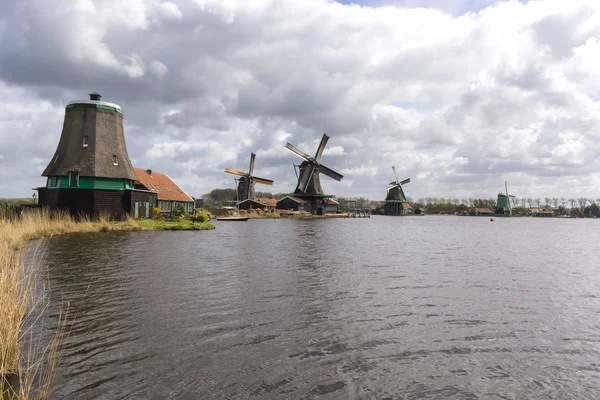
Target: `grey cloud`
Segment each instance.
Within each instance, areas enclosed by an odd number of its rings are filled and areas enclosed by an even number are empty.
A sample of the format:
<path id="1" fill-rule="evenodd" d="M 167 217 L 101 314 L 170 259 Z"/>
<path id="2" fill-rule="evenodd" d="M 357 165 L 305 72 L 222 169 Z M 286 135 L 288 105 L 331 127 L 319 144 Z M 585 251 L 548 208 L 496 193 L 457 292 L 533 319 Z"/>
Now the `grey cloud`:
<path id="1" fill-rule="evenodd" d="M 249 9 L 241 1 L 228 10 L 225 2 L 208 2 L 204 8 L 192 0 L 176 2 L 182 16 L 164 19 L 150 6 L 144 27 L 119 15 L 98 14 L 93 19 L 75 11 L 66 12 L 61 2 L 28 1 L 0 4 L 0 82 L 16 95 L 9 102 L 19 108 L 40 100 L 54 105 L 53 116 L 35 110 L 24 116 L 25 124 L 0 119 L 1 165 L 35 156 L 43 160 L 50 157 L 60 137 L 61 111 L 70 99 L 84 99 L 90 90 L 123 107 L 128 149 L 134 164 L 167 173 L 186 182 L 194 191 L 207 192 L 216 184 L 231 185 L 222 170 L 226 167 L 244 169 L 250 152 L 258 152 L 257 167 L 276 182 L 275 191 L 292 191 L 296 182 L 291 165 L 300 161 L 281 148 L 286 140 L 298 145 L 317 143 L 324 131 L 332 137 L 328 147 L 343 147 L 344 155 L 325 154 L 324 164 L 336 169 L 376 168 L 376 176 L 350 174 L 344 178 L 354 184 L 324 182 L 327 192 L 382 199 L 391 164 L 413 179 L 407 193 L 414 198 L 424 194 L 439 195 L 456 190 L 477 192 L 496 187 L 505 177 L 536 178 L 545 189 L 564 176 L 591 177 L 600 151 L 595 144 L 600 131 L 597 104 L 584 85 L 572 84 L 570 76 L 555 78 L 573 49 L 600 28 L 590 16 L 599 9 L 596 5 L 567 14 L 544 2 L 545 8 L 511 2 L 475 13 L 492 2 L 463 2 L 454 8 L 437 1 L 395 3 L 407 8 L 417 5 L 443 8 L 454 15 L 475 11 L 459 18 L 431 10 L 345 6 L 325 1 L 278 3 L 277 7 Z M 501 7 L 511 7 L 521 13 L 510 47 L 498 42 L 502 27 L 513 23 Z M 423 45 L 416 46 L 396 22 L 414 19 Z M 26 179 L 30 187 L 41 182 L 38 172 L 31 172 Z M 9 139 L 15 128 L 24 130 L 22 143 Z M 32 171 L 41 166 L 29 161 L 22 169 Z M 552 54 L 543 53 L 544 45 L 552 47 Z M 164 65 L 157 74 L 152 65 Z M 79 48 L 82 37 L 88 47 Z M 467 165 L 455 157 L 467 157 Z M 419 183 L 417 175 L 428 177 Z M 0 170 L 0 180 L 8 175 Z"/>
<path id="2" fill-rule="evenodd" d="M 592 35 L 599 32 L 597 25 L 594 31 L 590 32 L 582 32 L 580 27 L 598 12 L 594 7 L 588 6 L 583 6 L 572 10 L 569 14 L 556 14 L 545 17 L 531 27 L 535 34 L 536 39 L 540 44 L 547 45 L 551 48 L 554 55 L 561 58 L 567 57 L 572 53 L 572 48 L 584 44 L 587 39 Z"/>

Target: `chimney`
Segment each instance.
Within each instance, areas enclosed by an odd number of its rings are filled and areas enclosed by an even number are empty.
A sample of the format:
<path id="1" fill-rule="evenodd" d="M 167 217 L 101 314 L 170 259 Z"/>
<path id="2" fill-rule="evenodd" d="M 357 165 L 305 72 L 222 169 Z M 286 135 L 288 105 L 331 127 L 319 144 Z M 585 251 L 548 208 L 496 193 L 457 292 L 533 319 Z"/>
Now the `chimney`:
<path id="1" fill-rule="evenodd" d="M 148 175 L 152 176 L 152 170 L 151 169 L 147 169 L 146 171 Z"/>
<path id="2" fill-rule="evenodd" d="M 89 94 L 90 96 L 90 100 L 95 101 L 100 101 L 101 97 L 101 95 L 96 92 L 94 92 Z"/>

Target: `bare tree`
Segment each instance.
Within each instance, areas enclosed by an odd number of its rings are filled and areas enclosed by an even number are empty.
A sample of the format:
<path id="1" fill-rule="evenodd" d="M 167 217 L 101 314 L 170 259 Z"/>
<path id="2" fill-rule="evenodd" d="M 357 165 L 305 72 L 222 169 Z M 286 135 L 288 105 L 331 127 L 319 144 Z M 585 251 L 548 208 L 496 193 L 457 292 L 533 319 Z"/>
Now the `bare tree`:
<path id="1" fill-rule="evenodd" d="M 576 199 L 572 198 L 571 198 L 567 200 L 570 204 L 572 210 L 573 209 L 575 208 Z"/>
<path id="2" fill-rule="evenodd" d="M 529 208 L 531 208 L 533 203 L 533 199 L 528 197 L 527 199 L 526 197 L 526 201 Z"/>
<path id="3" fill-rule="evenodd" d="M 586 198 L 578 198 L 577 201 L 578 204 L 582 212 L 583 212 L 588 202 L 588 199 Z"/>
<path id="4" fill-rule="evenodd" d="M 556 209 L 558 209 L 559 205 L 559 199 L 557 197 L 553 197 L 555 198 L 552 198 L 553 207 Z"/>
<path id="5" fill-rule="evenodd" d="M 561 196 L 560 201 L 561 205 L 564 207 L 566 207 L 567 202 L 566 198 L 562 197 Z"/>
<path id="6" fill-rule="evenodd" d="M 541 203 L 541 199 L 539 198 L 535 198 L 534 202 L 538 208 L 540 207 Z"/>
<path id="7" fill-rule="evenodd" d="M 546 197 L 544 198 L 545 204 L 545 206 L 549 206 L 551 201 L 551 198 L 550 197 Z"/>

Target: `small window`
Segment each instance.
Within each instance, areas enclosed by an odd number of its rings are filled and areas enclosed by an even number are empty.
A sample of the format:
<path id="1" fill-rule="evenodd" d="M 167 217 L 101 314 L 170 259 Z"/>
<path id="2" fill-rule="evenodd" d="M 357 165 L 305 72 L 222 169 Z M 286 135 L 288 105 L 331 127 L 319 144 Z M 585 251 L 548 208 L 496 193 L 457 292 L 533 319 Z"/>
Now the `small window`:
<path id="1" fill-rule="evenodd" d="M 69 186 L 72 187 L 77 187 L 79 182 L 79 177 L 78 172 L 72 172 L 74 171 L 70 172 L 69 173 Z"/>
<path id="2" fill-rule="evenodd" d="M 120 165 L 119 164 L 118 157 L 117 155 L 113 155 L 113 164 L 116 166 Z"/>
<path id="3" fill-rule="evenodd" d="M 88 147 L 89 141 L 89 136 L 85 135 L 83 139 L 83 147 Z"/>
<path id="4" fill-rule="evenodd" d="M 56 187 L 57 185 L 57 177 L 50 177 L 50 187 Z"/>

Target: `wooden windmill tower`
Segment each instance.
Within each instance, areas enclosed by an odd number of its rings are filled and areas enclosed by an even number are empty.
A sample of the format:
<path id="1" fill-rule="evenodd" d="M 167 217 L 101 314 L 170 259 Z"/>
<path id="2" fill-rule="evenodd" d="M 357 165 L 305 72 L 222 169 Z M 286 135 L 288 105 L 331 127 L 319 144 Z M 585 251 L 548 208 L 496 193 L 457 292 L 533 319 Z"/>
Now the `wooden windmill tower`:
<path id="1" fill-rule="evenodd" d="M 76 215 L 83 214 L 94 217 L 104 213 L 114 218 L 121 218 L 128 214 L 134 215 L 141 212 L 146 214 L 153 200 L 148 192 L 134 189 L 134 183 L 138 179 L 127 153 L 123 125 L 123 114 L 119 105 L 99 100 L 101 96 L 95 92 L 90 94 L 90 100 L 77 100 L 69 102 L 65 110 L 64 124 L 57 148 L 50 162 L 42 174 L 47 180 L 46 186 L 38 188 L 40 205 L 52 209 L 56 208 L 65 209 Z"/>
<path id="2" fill-rule="evenodd" d="M 232 174 L 241 177 L 236 179 L 237 183 L 237 189 L 238 203 L 243 202 L 249 199 L 254 201 L 255 197 L 255 191 L 254 187 L 255 183 L 259 183 L 267 185 L 272 185 L 274 181 L 272 180 L 261 178 L 253 176 L 254 170 L 254 166 L 256 155 L 251 153 L 249 169 L 247 173 L 227 168 L 225 170 L 226 173 Z"/>
<path id="3" fill-rule="evenodd" d="M 323 212 L 322 204 L 324 200 L 333 196 L 324 194 L 323 190 L 320 183 L 320 175 L 321 173 L 334 179 L 339 182 L 344 176 L 320 163 L 322 155 L 329 138 L 326 134 L 324 134 L 318 147 L 314 157 L 312 157 L 301 151 L 288 142 L 284 147 L 304 160 L 299 166 L 298 182 L 295 190 L 292 196 L 302 201 L 306 210 L 310 211 L 314 214 L 318 214 Z M 278 209 L 280 207 L 278 202 Z"/>
<path id="4" fill-rule="evenodd" d="M 410 182 L 410 177 L 402 181 L 399 181 L 394 166 L 392 166 L 393 173 L 396 180 L 391 182 L 386 186 L 387 190 L 387 195 L 385 200 L 384 213 L 387 215 L 401 215 L 406 213 L 404 204 L 408 204 L 406 197 L 402 188 L 402 186 Z"/>
<path id="5" fill-rule="evenodd" d="M 505 194 L 503 193 L 498 194 L 496 210 L 495 211 L 496 214 L 511 216 L 512 214 L 511 196 L 514 200 L 514 195 L 509 195 L 507 187 L 507 183 L 505 180 Z"/>

